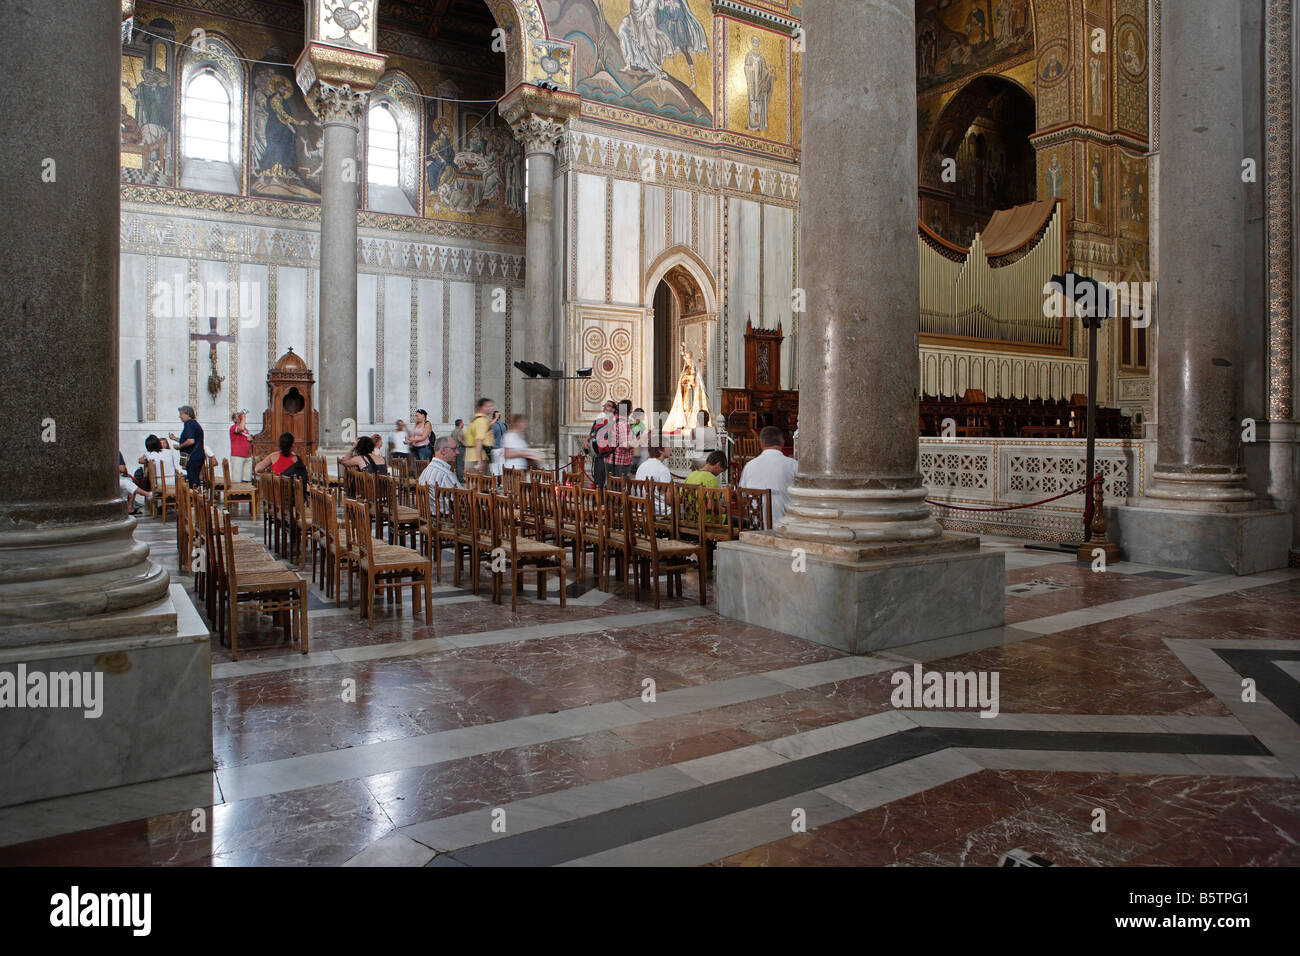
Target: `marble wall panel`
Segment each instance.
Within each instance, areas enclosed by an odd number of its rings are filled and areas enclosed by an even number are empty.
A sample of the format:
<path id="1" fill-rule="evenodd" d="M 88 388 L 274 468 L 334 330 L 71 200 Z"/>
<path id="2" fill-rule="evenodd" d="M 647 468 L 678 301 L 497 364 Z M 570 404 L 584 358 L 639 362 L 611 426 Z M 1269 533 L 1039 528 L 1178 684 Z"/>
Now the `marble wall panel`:
<path id="1" fill-rule="evenodd" d="M 613 185 L 613 198 L 611 239 L 611 281 L 610 285 L 611 301 L 615 303 L 639 305 L 642 299 L 640 257 L 640 184 L 634 181 L 614 180 Z"/>

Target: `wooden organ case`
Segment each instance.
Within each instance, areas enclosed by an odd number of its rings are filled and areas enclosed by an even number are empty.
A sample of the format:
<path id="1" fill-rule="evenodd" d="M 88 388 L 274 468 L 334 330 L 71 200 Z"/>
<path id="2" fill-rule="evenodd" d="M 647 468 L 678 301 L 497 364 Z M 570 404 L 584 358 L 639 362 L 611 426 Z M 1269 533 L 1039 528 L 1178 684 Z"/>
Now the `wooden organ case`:
<path id="1" fill-rule="evenodd" d="M 318 442 L 318 416 L 312 405 L 314 376 L 304 361 L 290 348 L 268 373 L 268 407 L 265 413 L 261 432 L 252 438 L 253 455 L 258 459 L 278 449 L 279 436 L 285 432 L 293 433 L 295 440 L 295 451 L 299 454 L 316 454 Z"/>
<path id="2" fill-rule="evenodd" d="M 784 337 L 782 326 L 778 324 L 777 329 L 755 329 L 748 320 L 745 331 L 745 388 L 725 388 L 721 390 L 721 412 L 728 432 L 733 438 L 756 437 L 761 428 L 771 425 L 782 428 L 788 446 L 798 423 L 798 391 L 781 389 L 781 347 Z"/>

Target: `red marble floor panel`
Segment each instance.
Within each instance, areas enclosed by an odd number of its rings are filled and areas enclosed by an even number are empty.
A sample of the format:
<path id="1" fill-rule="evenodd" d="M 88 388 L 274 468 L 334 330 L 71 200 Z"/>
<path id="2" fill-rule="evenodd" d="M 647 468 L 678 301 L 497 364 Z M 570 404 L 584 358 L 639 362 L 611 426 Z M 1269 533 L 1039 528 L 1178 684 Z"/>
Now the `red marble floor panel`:
<path id="1" fill-rule="evenodd" d="M 1007 573 L 1007 585 L 1023 584 L 1036 580 L 1048 581 L 1065 586 L 1061 589 L 1022 597 L 1008 592 L 1006 602 L 1006 623 L 1011 624 L 1145 595 L 1180 589 L 1188 586 L 1189 581 L 1178 579 L 1160 579 L 1128 574 L 1118 570 L 1094 572 L 1089 564 L 1062 563 L 1039 567 L 1010 569 Z"/>

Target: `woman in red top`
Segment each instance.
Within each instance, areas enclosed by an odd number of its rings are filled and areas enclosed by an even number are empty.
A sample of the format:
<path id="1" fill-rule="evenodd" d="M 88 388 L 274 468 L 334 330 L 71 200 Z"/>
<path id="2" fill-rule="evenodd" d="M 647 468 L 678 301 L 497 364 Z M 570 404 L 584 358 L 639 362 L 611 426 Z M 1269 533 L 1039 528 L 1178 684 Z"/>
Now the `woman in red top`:
<path id="1" fill-rule="evenodd" d="M 259 461 L 255 467 L 256 472 L 260 473 L 269 469 L 277 476 L 288 473 L 292 476 L 298 476 L 300 471 L 305 477 L 305 467 L 293 451 L 294 437 L 291 433 L 285 432 L 279 438 L 279 452 L 269 454 Z"/>

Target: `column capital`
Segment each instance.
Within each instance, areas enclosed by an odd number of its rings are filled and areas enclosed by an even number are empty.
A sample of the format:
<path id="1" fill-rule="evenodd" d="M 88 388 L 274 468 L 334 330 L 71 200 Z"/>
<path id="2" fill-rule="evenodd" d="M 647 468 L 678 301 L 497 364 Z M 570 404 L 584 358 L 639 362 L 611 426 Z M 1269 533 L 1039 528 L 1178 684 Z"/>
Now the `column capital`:
<path id="1" fill-rule="evenodd" d="M 545 89 L 529 84 L 521 84 L 498 101 L 498 108 L 501 115 L 511 127 L 516 137 L 523 143 L 528 154 L 541 153 L 555 155 L 556 142 L 562 134 L 567 121 L 578 115 L 582 99 L 577 94 Z"/>
<path id="2" fill-rule="evenodd" d="M 337 123 L 355 127 L 359 127 L 370 91 L 353 89 L 349 84 L 335 85 L 317 81 L 309 89 L 305 97 L 310 108 L 326 124 Z"/>
<path id="3" fill-rule="evenodd" d="M 550 118 L 533 114 L 528 114 L 510 125 L 514 134 L 523 144 L 527 156 L 542 154 L 554 157 L 559 139 L 563 134 L 565 125 Z"/>
<path id="4" fill-rule="evenodd" d="M 382 75 L 386 64 L 385 56 L 349 50 L 309 41 L 295 64 L 296 79 L 311 109 L 326 123 L 336 122 L 354 126 L 358 125 L 369 94 Z"/>

